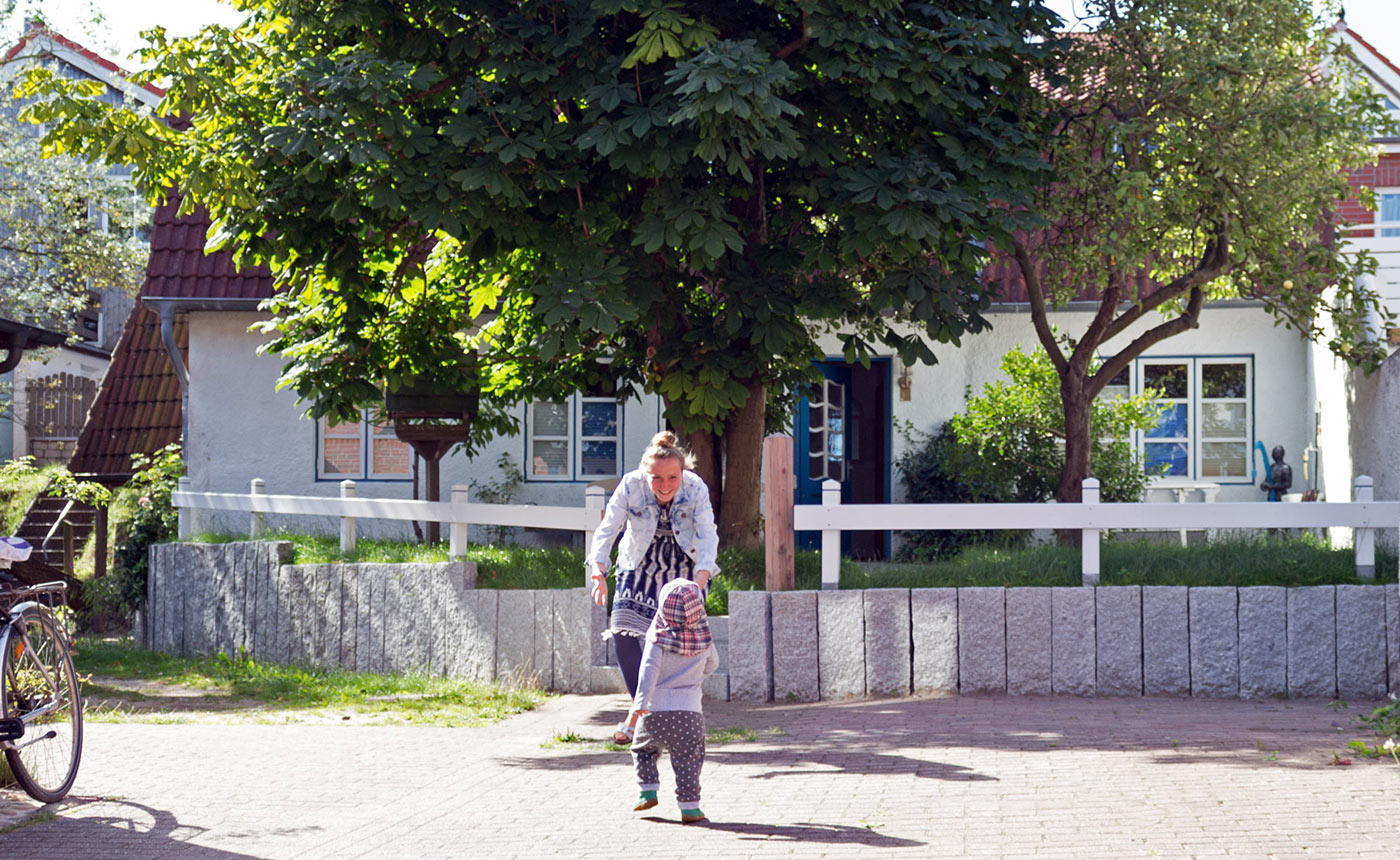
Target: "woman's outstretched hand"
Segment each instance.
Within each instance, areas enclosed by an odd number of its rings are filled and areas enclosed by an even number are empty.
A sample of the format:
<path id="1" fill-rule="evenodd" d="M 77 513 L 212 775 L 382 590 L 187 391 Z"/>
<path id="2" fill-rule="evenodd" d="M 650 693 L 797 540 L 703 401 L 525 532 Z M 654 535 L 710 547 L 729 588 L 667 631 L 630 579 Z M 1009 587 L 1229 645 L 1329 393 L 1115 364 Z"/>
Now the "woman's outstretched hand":
<path id="1" fill-rule="evenodd" d="M 591 588 L 591 595 L 596 605 L 603 606 L 606 604 L 607 594 L 607 587 L 606 570 L 602 565 L 598 565 L 596 572 L 590 574 Z"/>
<path id="2" fill-rule="evenodd" d="M 709 583 L 711 576 L 711 571 L 707 570 L 698 570 L 694 572 L 693 580 L 703 591 Z"/>

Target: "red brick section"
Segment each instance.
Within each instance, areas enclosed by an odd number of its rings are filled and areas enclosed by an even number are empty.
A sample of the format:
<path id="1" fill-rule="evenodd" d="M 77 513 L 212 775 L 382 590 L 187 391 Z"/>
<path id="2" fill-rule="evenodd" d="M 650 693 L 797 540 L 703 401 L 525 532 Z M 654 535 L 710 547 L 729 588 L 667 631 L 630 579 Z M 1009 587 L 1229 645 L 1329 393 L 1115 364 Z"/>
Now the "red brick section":
<path id="1" fill-rule="evenodd" d="M 1354 190 L 1362 187 L 1379 188 L 1400 187 L 1400 153 L 1384 153 L 1377 163 L 1357 170 L 1349 176 L 1349 183 Z M 1374 223 L 1375 213 L 1363 206 L 1358 198 L 1354 196 L 1343 203 L 1339 210 L 1342 217 L 1353 224 L 1366 225 Z M 1353 237 L 1365 238 L 1374 237 L 1374 229 L 1354 229 L 1348 234 Z"/>
<path id="2" fill-rule="evenodd" d="M 69 469 L 82 474 L 117 475 L 129 472 L 132 454 L 149 454 L 181 438 L 181 390 L 160 335 L 159 314 L 138 302 L 126 325 L 78 443 Z M 227 251 L 205 255 L 204 244 L 210 221 L 205 209 L 177 218 L 178 201 L 171 201 L 156 209 L 146 278 L 141 291 L 141 297 L 204 299 L 261 299 L 272 295 L 271 273 L 261 266 L 238 271 Z M 176 316 L 174 332 L 183 355 L 189 354 L 184 314 Z"/>

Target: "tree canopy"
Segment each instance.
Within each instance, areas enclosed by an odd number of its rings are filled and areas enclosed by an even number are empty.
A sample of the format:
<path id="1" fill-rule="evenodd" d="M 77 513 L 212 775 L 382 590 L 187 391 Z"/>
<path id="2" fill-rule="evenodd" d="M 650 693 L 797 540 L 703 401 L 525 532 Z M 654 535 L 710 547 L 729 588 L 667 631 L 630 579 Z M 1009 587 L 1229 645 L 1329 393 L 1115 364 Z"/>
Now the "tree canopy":
<path id="1" fill-rule="evenodd" d="M 1039 191 L 1034 205 L 1051 227 L 1018 235 L 1010 247 L 1025 278 L 1038 337 L 1060 377 L 1067 435 L 1066 462 L 1057 494 L 1062 502 L 1079 499 L 1079 481 L 1091 473 L 1089 404 L 1105 385 L 1154 344 L 1196 326 L 1208 301 L 1233 298 L 1256 299 L 1283 324 L 1326 343 L 1350 364 L 1372 369 L 1387 353 L 1366 317 L 1383 312 L 1378 297 L 1358 279 L 1375 265 L 1367 255 L 1350 253 L 1337 238 L 1336 206 L 1350 195 L 1347 173 L 1376 160 L 1368 138 L 1391 125 L 1376 93 L 1330 39 L 1330 28 L 1314 15 L 1309 0 L 1086 0 L 1086 11 L 1097 27 L 1072 39 L 1065 58 L 1065 84 L 1052 93 L 1059 106 L 1059 121 L 1045 148 L 1055 179 Z M 1074 298 L 1096 297 L 1099 306 L 1088 327 L 1063 346 L 1051 330 L 1048 312 Z M 1094 357 L 1111 341 L 1113 354 L 1099 365 Z"/>
<path id="2" fill-rule="evenodd" d="M 211 26 L 188 40 L 152 33 L 152 76 L 169 81 L 162 113 L 180 123 L 106 109 L 70 90 L 35 110 L 59 151 L 123 153 L 152 194 L 179 192 L 186 206 L 207 205 L 215 219 L 211 244 L 271 265 L 281 287 L 269 325 L 290 386 L 320 415 L 348 416 L 396 386 L 423 380 L 442 390 L 480 387 L 484 402 L 468 447 L 513 427 L 513 404 L 523 398 L 555 397 L 605 376 L 662 396 L 668 418 L 701 456 L 727 538 L 750 538 L 756 529 L 758 459 L 766 417 L 783 418 L 828 333 L 838 333 L 848 360 L 864 359 L 877 349 L 932 363 L 931 344 L 981 330 L 990 300 L 978 283 L 988 241 L 1008 247 L 1013 230 L 1031 226 L 1031 192 L 1044 170 L 1032 104 L 1050 52 L 1052 15 L 1037 2 L 850 0 L 451 2 L 444 0 L 246 0 L 247 22 L 234 31 Z"/>

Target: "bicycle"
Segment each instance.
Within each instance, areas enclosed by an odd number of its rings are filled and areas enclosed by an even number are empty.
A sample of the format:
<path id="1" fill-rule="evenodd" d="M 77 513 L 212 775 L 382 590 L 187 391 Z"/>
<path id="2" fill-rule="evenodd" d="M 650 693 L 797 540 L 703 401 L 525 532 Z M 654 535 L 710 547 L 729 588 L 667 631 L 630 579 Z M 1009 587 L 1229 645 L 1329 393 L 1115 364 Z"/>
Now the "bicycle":
<path id="1" fill-rule="evenodd" d="M 26 587 L 5 576 L 0 577 L 0 706 L 0 745 L 13 777 L 30 796 L 46 804 L 58 801 L 68 793 L 76 777 L 82 750 L 82 702 L 71 655 L 71 639 L 66 628 L 67 584 L 59 581 Z M 0 538 L 0 569 L 8 568 L 11 562 L 29 558 L 29 543 L 15 538 Z"/>

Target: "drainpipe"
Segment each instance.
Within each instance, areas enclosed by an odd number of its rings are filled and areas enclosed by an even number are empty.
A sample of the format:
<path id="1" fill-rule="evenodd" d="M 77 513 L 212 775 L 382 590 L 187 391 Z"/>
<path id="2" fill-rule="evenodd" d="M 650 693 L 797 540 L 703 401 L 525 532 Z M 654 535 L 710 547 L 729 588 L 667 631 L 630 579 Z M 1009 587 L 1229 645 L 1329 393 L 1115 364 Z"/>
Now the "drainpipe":
<path id="1" fill-rule="evenodd" d="M 181 389 L 181 444 L 183 449 L 187 437 L 188 421 L 189 377 L 174 334 L 174 321 L 176 310 L 174 303 L 163 302 L 159 304 L 161 338 Z"/>

